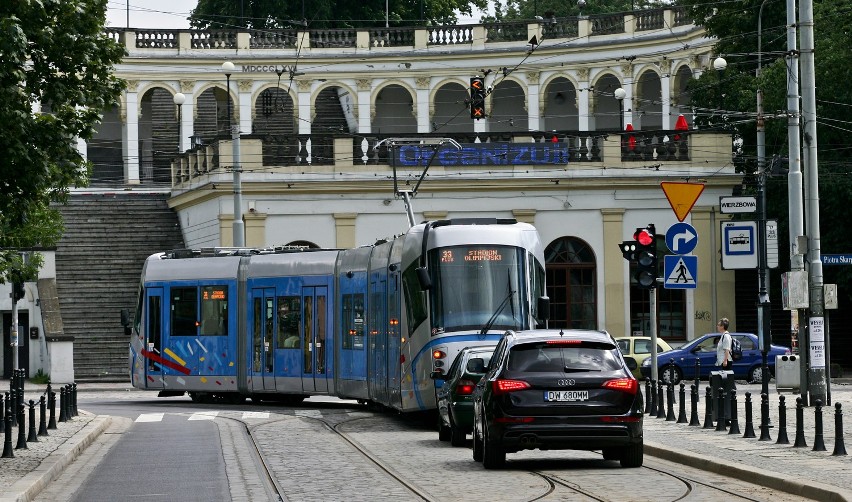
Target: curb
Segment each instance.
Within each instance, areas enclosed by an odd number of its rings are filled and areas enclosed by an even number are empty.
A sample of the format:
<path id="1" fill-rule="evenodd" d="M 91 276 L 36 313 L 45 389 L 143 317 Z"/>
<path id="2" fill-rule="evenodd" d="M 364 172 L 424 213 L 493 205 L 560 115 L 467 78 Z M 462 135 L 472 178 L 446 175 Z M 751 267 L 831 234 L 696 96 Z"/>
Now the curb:
<path id="1" fill-rule="evenodd" d="M 51 482 L 60 476 L 65 468 L 72 462 L 98 437 L 108 428 L 112 421 L 112 416 L 105 415 L 103 416 L 96 416 L 86 425 L 44 459 L 37 468 L 13 484 L 8 491 L 0 500 L 4 501 L 27 502 L 32 500 Z"/>
<path id="2" fill-rule="evenodd" d="M 644 441 L 644 452 L 651 456 L 722 475 L 814 500 L 830 502 L 852 502 L 852 493 L 844 489 L 808 480 L 799 481 L 783 477 L 764 469 L 753 467 L 743 467 L 734 463 L 724 463 L 721 459 L 692 452 L 688 452 L 675 448 L 656 443 Z"/>

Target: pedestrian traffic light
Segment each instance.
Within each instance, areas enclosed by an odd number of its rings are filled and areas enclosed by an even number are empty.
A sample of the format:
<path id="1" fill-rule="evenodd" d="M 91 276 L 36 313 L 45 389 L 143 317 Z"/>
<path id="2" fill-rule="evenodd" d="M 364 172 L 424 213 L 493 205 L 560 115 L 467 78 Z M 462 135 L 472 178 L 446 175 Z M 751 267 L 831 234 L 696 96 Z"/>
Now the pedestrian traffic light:
<path id="1" fill-rule="evenodd" d="M 656 288 L 658 273 L 658 261 L 656 245 L 656 236 L 654 224 L 650 224 L 644 228 L 638 228 L 634 234 L 637 247 L 635 254 L 635 260 L 637 265 L 634 277 L 639 287 L 643 289 L 652 289 Z"/>
<path id="2" fill-rule="evenodd" d="M 472 119 L 485 119 L 485 100 L 486 96 L 485 79 L 479 76 L 470 78 L 470 115 Z"/>
<path id="3" fill-rule="evenodd" d="M 13 304 L 14 303 L 25 297 L 24 290 L 24 286 L 22 282 L 12 282 L 12 289 L 11 296 Z"/>

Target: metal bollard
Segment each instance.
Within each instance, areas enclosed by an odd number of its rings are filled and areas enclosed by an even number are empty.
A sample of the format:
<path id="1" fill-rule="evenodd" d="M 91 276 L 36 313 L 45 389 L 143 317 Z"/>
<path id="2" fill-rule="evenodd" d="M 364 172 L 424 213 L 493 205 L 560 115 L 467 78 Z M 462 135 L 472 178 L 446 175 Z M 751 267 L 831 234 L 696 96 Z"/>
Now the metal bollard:
<path id="1" fill-rule="evenodd" d="M 685 404 L 685 386 L 684 382 L 680 382 L 679 399 L 680 399 L 679 406 L 679 411 L 678 416 L 677 423 L 687 423 L 688 421 L 686 417 Z"/>
<path id="2" fill-rule="evenodd" d="M 796 435 L 793 447 L 807 447 L 804 435 L 803 424 L 803 403 L 801 397 L 797 397 L 796 402 Z"/>
<path id="3" fill-rule="evenodd" d="M 657 413 L 656 418 L 665 418 L 665 404 L 663 386 L 663 381 L 659 380 L 657 383 Z"/>
<path id="4" fill-rule="evenodd" d="M 674 402 L 674 389 L 673 385 L 670 380 L 666 385 L 667 401 L 667 410 L 665 420 L 668 421 L 675 421 L 676 419 L 673 408 Z"/>
<path id="5" fill-rule="evenodd" d="M 66 420 L 71 420 L 72 416 L 71 411 L 72 407 L 71 406 L 71 398 L 72 400 L 71 391 L 71 387 L 69 383 L 64 386 L 65 390 L 65 412 Z"/>
<path id="6" fill-rule="evenodd" d="M 841 403 L 835 403 L 835 446 L 832 455 L 836 456 L 847 455 L 844 442 L 843 433 Z"/>
<path id="7" fill-rule="evenodd" d="M 769 415 L 769 399 L 767 393 L 761 393 L 761 422 L 760 427 L 761 433 L 759 441 L 771 441 L 769 430 L 771 426 L 768 419 Z"/>
<path id="8" fill-rule="evenodd" d="M 645 415 L 649 415 L 651 412 L 651 404 L 653 400 L 651 390 L 651 382 L 650 378 L 646 378 L 645 383 L 645 407 L 644 411 Z"/>
<path id="9" fill-rule="evenodd" d="M 717 420 L 716 431 L 725 431 L 727 427 L 726 420 L 724 410 L 724 387 L 719 387 L 716 401 L 717 411 Z"/>
<path id="10" fill-rule="evenodd" d="M 13 427 L 17 426 L 17 388 L 11 387 L 9 392 L 6 396 L 6 399 L 9 404 L 9 408 L 12 410 L 12 414 L 11 421 Z"/>
<path id="11" fill-rule="evenodd" d="M 72 386 L 72 395 L 73 393 L 72 406 L 73 416 L 76 416 L 75 417 L 79 415 L 77 405 L 77 397 L 78 393 L 77 388 L 77 383 L 73 383 Z"/>
<path id="12" fill-rule="evenodd" d="M 13 458 L 14 456 L 12 445 L 12 426 L 11 422 L 12 410 L 8 406 L 8 399 L 6 411 L 5 422 L 4 446 L 2 456 L 1 458 Z"/>
<path id="13" fill-rule="evenodd" d="M 66 397 L 66 391 L 65 387 L 60 387 L 60 403 L 59 405 L 60 413 L 58 421 L 60 422 L 64 422 L 68 420 L 66 413 L 66 403 L 65 405 Z"/>
<path id="14" fill-rule="evenodd" d="M 0 394 L 0 434 L 5 433 L 5 403 L 3 394 Z M 8 394 L 5 395 L 8 397 Z"/>
<path id="15" fill-rule="evenodd" d="M 824 437 L 822 413 L 822 401 L 819 399 L 815 399 L 815 437 L 813 451 L 826 451 L 826 448 L 824 444 Z"/>
<path id="16" fill-rule="evenodd" d="M 745 405 L 746 421 L 745 432 L 743 436 L 745 438 L 752 438 L 756 437 L 753 426 L 753 415 L 751 393 L 746 391 L 745 396 Z"/>
<path id="17" fill-rule="evenodd" d="M 34 400 L 29 400 L 29 424 L 27 442 L 39 442 L 35 425 L 35 404 Z"/>
<path id="18" fill-rule="evenodd" d="M 19 406 L 18 415 L 18 420 L 19 424 L 18 429 L 18 437 L 16 447 L 16 449 L 28 449 L 26 442 L 24 411 L 25 406 L 22 402 Z"/>
<path id="19" fill-rule="evenodd" d="M 48 436 L 46 424 L 46 405 L 45 396 L 41 394 L 39 401 L 39 408 L 40 414 L 38 436 Z"/>
<path id="20" fill-rule="evenodd" d="M 701 365 L 700 360 L 696 358 L 695 363 L 695 369 L 694 384 L 696 389 L 700 389 L 700 371 Z M 697 392 L 696 393 L 696 397 L 698 397 Z"/>
<path id="21" fill-rule="evenodd" d="M 50 415 L 47 427 L 50 430 L 57 429 L 55 414 L 56 398 L 56 393 L 51 390 L 51 386 L 48 384 L 47 390 L 48 400 L 48 404 Z"/>
<path id="22" fill-rule="evenodd" d="M 705 415 L 703 427 L 705 429 L 710 429 L 714 428 L 712 414 L 712 391 L 710 386 L 707 386 L 705 396 Z"/>
<path id="23" fill-rule="evenodd" d="M 650 387 L 649 394 L 650 406 L 649 417 L 656 417 L 657 411 L 657 407 L 656 390 L 657 386 L 656 385 L 656 381 L 650 379 Z"/>
<path id="24" fill-rule="evenodd" d="M 731 409 L 730 412 L 730 425 L 729 434 L 740 434 L 740 429 L 738 423 L 737 409 L 736 390 L 732 389 L 730 392 Z"/>
<path id="25" fill-rule="evenodd" d="M 786 427 L 786 411 L 785 398 L 782 394 L 779 398 L 779 427 L 778 438 L 775 444 L 789 444 Z"/>
<path id="26" fill-rule="evenodd" d="M 698 416 L 698 387 L 692 383 L 690 392 L 691 400 L 691 410 L 690 417 L 689 426 L 697 426 L 701 425 Z"/>

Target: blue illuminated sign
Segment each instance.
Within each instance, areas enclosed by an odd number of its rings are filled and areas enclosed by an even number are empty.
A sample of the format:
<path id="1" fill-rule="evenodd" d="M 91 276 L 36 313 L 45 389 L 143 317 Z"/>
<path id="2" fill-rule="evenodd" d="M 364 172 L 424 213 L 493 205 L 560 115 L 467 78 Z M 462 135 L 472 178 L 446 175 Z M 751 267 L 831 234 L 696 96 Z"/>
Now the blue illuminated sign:
<path id="1" fill-rule="evenodd" d="M 570 150 L 567 143 L 512 143 L 498 142 L 496 143 L 484 143 L 462 144 L 461 150 L 446 146 L 437 150 L 437 155 L 430 165 L 430 160 L 435 153 L 435 147 L 424 145 L 403 145 L 398 147 L 396 156 L 392 157 L 395 166 L 404 167 L 424 166 L 428 165 L 445 167 L 452 166 L 491 166 L 568 164 L 570 157 Z"/>

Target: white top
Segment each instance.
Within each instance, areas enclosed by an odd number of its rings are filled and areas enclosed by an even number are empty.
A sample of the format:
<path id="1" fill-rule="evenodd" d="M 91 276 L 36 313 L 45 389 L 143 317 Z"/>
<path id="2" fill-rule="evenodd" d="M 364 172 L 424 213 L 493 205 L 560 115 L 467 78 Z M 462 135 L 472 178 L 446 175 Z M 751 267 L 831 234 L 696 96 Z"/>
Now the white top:
<path id="1" fill-rule="evenodd" d="M 723 332 L 719 342 L 717 345 L 716 351 L 717 357 L 716 362 L 716 366 L 721 366 L 725 360 L 725 350 L 729 353 L 727 359 L 731 362 L 730 350 L 731 352 L 732 341 L 730 333 L 727 330 Z"/>

